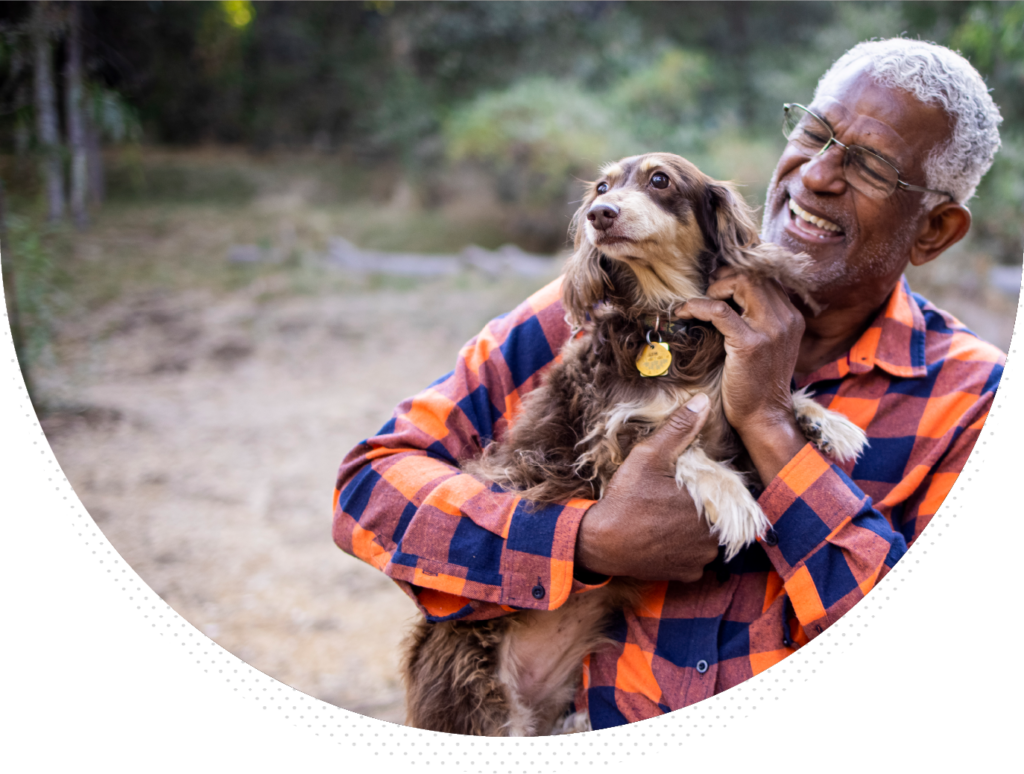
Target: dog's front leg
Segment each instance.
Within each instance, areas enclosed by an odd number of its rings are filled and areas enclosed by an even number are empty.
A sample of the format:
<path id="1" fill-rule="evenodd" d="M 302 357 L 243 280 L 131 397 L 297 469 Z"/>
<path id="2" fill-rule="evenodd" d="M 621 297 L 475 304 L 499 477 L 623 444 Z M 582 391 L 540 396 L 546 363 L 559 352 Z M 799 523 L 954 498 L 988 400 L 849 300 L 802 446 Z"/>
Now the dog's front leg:
<path id="1" fill-rule="evenodd" d="M 769 527 L 768 520 L 747 488 L 741 475 L 724 463 L 713 460 L 701 448 L 691 446 L 678 458 L 676 468 L 676 481 L 681 487 L 685 487 L 693 499 L 699 511 L 703 512 L 720 544 L 726 548 L 726 561 L 732 559 L 741 549 L 750 544 Z"/>
<path id="2" fill-rule="evenodd" d="M 824 408 L 814 401 L 804 388 L 792 394 L 793 409 L 799 426 L 807 439 L 813 443 L 820 451 L 840 461 L 855 461 L 869 443 L 863 430 L 842 414 Z"/>

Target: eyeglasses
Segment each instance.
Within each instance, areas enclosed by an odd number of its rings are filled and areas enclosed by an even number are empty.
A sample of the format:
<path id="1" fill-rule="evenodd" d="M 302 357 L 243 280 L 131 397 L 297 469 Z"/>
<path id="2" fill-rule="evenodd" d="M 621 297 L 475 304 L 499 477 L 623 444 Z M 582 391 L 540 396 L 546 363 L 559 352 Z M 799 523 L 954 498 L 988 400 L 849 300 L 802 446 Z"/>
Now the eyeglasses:
<path id="1" fill-rule="evenodd" d="M 856 190 L 870 197 L 879 199 L 888 197 L 898 189 L 940 194 L 956 200 L 950 193 L 908 184 L 900 180 L 898 170 L 890 163 L 873 152 L 856 145 L 846 145 L 838 141 L 828 123 L 804 106 L 796 103 L 784 103 L 783 133 L 789 143 L 798 149 L 810 155 L 823 155 L 833 144 L 844 150 L 843 167 L 844 178 Z"/>

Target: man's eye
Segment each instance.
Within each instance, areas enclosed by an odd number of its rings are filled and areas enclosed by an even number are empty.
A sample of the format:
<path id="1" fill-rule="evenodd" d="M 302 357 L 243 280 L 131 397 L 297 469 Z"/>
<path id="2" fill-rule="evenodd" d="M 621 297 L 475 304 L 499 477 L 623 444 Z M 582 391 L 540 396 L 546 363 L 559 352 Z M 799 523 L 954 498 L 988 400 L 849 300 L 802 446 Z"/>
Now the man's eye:
<path id="1" fill-rule="evenodd" d="M 829 137 L 804 128 L 802 131 L 805 139 L 810 142 L 823 144 L 829 140 Z"/>
<path id="2" fill-rule="evenodd" d="M 651 179 L 651 184 L 658 189 L 664 189 L 668 187 L 670 181 L 666 174 L 660 173 L 655 173 Z"/>
<path id="3" fill-rule="evenodd" d="M 605 194 L 609 189 L 609 185 L 605 182 L 597 184 L 596 191 L 599 194 Z"/>
<path id="4" fill-rule="evenodd" d="M 868 184 L 883 189 L 896 183 L 899 174 L 893 169 L 880 160 L 859 152 L 847 153 L 849 166 Z"/>

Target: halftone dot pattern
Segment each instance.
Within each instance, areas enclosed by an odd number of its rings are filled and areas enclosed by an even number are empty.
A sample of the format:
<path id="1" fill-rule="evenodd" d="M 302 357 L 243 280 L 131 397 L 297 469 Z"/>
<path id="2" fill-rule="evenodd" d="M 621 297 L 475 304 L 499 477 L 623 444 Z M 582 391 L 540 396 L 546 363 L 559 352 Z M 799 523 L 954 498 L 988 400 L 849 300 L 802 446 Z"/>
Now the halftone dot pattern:
<path id="1" fill-rule="evenodd" d="M 580 770 L 585 766 L 607 770 L 643 763 L 644 757 L 658 748 L 686 749 L 687 740 L 720 734 L 741 719 L 760 716 L 769 724 L 778 720 L 772 712 L 796 685 L 811 680 L 823 670 L 841 668 L 842 660 L 855 652 L 857 641 L 881 609 L 914 577 L 915 570 L 931 552 L 942 550 L 962 525 L 958 523 L 958 505 L 970 498 L 976 475 L 985 463 L 987 442 L 1000 430 L 1001 390 L 977 445 L 949 496 L 915 545 L 864 600 L 825 632 L 784 661 L 745 683 L 693 706 L 643 723 L 579 735 L 525 739 L 479 739 L 426 732 L 376 720 L 334 707 L 272 679 L 235 657 L 193 627 L 157 596 L 112 547 L 73 492 L 38 425 L 14 357 L 10 373 L 21 401 L 19 414 L 33 427 L 30 453 L 39 457 L 52 487 L 67 503 L 67 526 L 79 538 L 81 550 L 92 555 L 116 588 L 158 635 L 178 643 L 181 654 L 215 682 L 209 690 L 231 690 L 287 724 L 331 740 L 343 749 L 359 749 L 388 761 L 413 761 L 427 770 L 496 771 L 549 770 L 553 765 Z M 3 325 L 6 353 L 13 353 L 6 316 Z M 1007 361 L 1015 358 L 1017 338 L 1015 331 Z M 1004 375 L 1002 385 L 1014 378 L 1010 369 Z M 1024 304 L 1018 303 L 1018 320 Z"/>

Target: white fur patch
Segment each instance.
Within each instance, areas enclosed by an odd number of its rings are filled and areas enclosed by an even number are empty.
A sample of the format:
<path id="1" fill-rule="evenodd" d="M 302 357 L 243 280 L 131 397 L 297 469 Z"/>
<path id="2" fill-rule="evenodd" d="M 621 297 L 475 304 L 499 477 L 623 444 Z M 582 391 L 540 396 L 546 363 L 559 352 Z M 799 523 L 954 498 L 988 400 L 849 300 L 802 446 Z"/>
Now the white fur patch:
<path id="1" fill-rule="evenodd" d="M 600 169 L 602 176 L 609 178 L 616 178 L 623 175 L 624 171 L 621 165 L 617 162 L 609 162 L 601 167 Z"/>
<path id="2" fill-rule="evenodd" d="M 557 722 L 549 733 L 549 735 L 561 735 L 587 732 L 593 730 L 589 716 L 588 710 L 584 709 L 568 715 Z"/>
<path id="3" fill-rule="evenodd" d="M 662 160 L 656 156 L 649 156 L 644 158 L 640 165 L 641 172 L 648 172 L 663 165 Z"/>
<path id="4" fill-rule="evenodd" d="M 686 390 L 670 391 L 658 391 L 644 401 L 636 401 L 619 403 L 606 414 L 603 421 L 592 428 L 590 432 L 577 443 L 577 447 L 587 446 L 596 441 L 587 451 L 580 455 L 575 463 L 577 474 L 590 463 L 596 471 L 606 470 L 611 465 L 617 468 L 624 461 L 625 455 L 618 441 L 618 433 L 629 422 L 636 421 L 648 424 L 654 429 L 658 427 L 693 395 Z M 603 495 L 603 486 L 605 482 L 601 482 L 601 495 Z"/>
<path id="5" fill-rule="evenodd" d="M 799 419 L 820 428 L 821 438 L 820 446 L 826 447 L 824 451 L 840 461 L 856 461 L 868 445 L 867 437 L 864 431 L 844 415 L 824 408 L 814 401 L 805 388 L 793 393 L 792 398 L 794 413 Z"/>
<path id="6" fill-rule="evenodd" d="M 702 449 L 690 446 L 677 460 L 676 471 L 676 481 L 681 487 L 685 487 L 712 527 L 712 532 L 726 550 L 726 561 L 731 560 L 741 550 L 755 541 L 758 536 L 766 531 L 769 525 L 767 518 L 747 489 L 742 477 L 724 463 L 712 460 Z"/>

